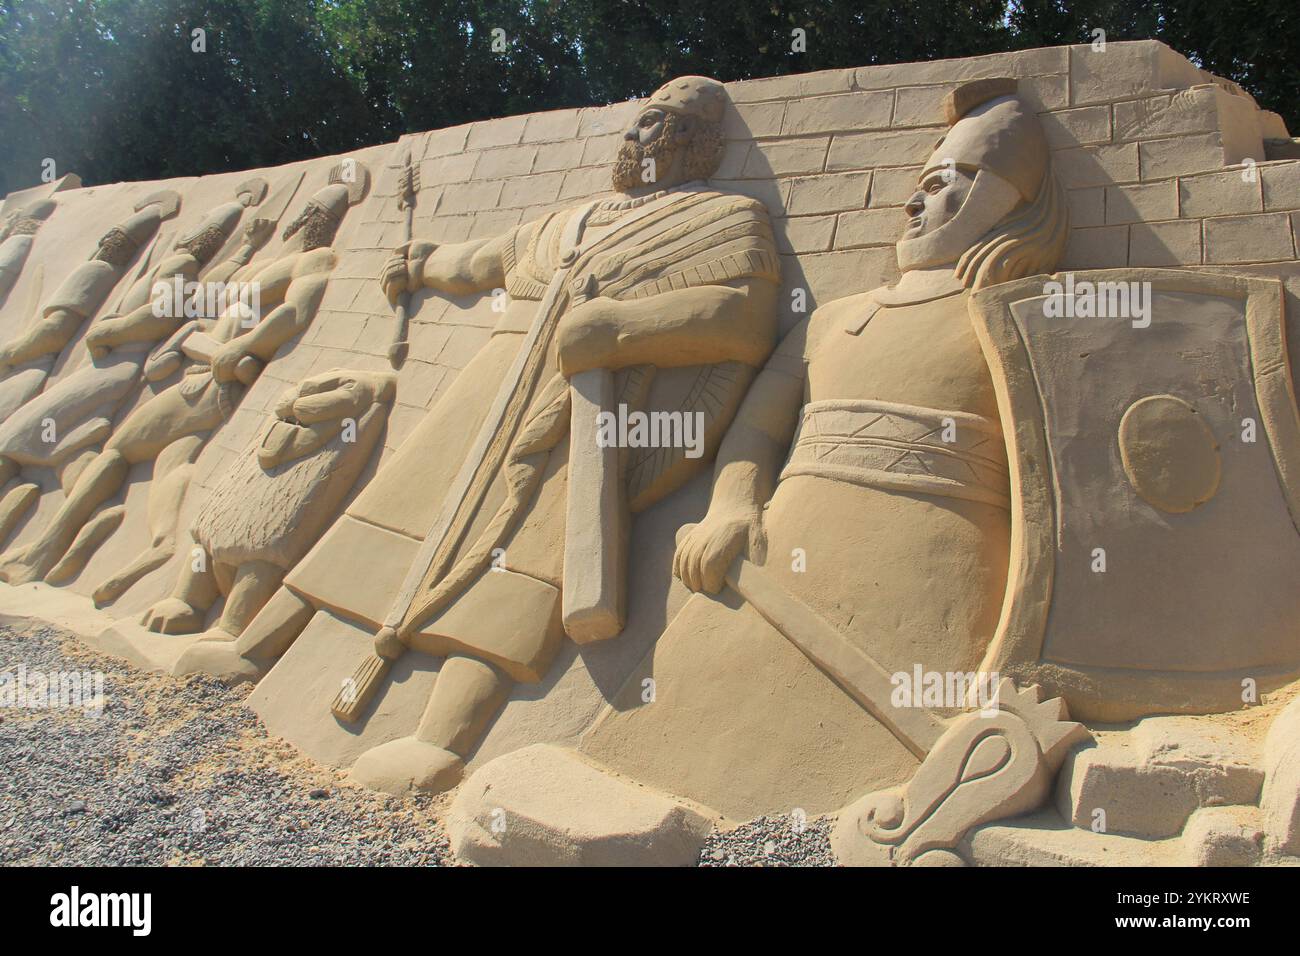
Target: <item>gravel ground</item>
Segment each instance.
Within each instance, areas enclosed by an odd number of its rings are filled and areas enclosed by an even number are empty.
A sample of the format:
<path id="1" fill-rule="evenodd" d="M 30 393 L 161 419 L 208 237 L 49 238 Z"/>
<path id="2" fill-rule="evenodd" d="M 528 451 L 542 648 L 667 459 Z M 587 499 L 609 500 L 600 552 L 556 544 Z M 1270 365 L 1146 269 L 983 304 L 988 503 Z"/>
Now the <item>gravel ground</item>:
<path id="1" fill-rule="evenodd" d="M 268 737 L 255 714 L 242 703 L 248 691 L 198 677 L 182 679 L 142 671 L 92 651 L 49 627 L 0 628 L 0 674 L 78 672 L 103 674 L 103 711 L 79 706 L 50 708 L 0 706 L 0 865 L 456 865 L 438 817 L 448 798 L 395 798 L 346 784 L 337 770 L 314 763 L 285 742 Z M 701 852 L 700 866 L 832 866 L 828 820 L 762 817 L 728 832 L 714 831 Z"/>
<path id="2" fill-rule="evenodd" d="M 762 817 L 727 832 L 714 831 L 702 848 L 699 866 L 836 866 L 830 845 L 831 822 L 828 817 L 805 821 L 792 815 Z"/>
<path id="3" fill-rule="evenodd" d="M 428 798 L 398 799 L 342 784 L 339 773 L 309 761 L 285 743 L 269 738 L 254 714 L 241 703 L 247 692 L 201 678 L 179 679 L 136 671 L 127 664 L 95 654 L 48 628 L 19 633 L 0 626 L 0 674 L 24 664 L 28 672 L 103 671 L 104 707 L 98 717 L 85 708 L 31 709 L 5 707 L 0 718 L 0 865 L 315 865 L 446 865 L 450 856 L 447 840 L 433 814 L 436 802 Z"/>

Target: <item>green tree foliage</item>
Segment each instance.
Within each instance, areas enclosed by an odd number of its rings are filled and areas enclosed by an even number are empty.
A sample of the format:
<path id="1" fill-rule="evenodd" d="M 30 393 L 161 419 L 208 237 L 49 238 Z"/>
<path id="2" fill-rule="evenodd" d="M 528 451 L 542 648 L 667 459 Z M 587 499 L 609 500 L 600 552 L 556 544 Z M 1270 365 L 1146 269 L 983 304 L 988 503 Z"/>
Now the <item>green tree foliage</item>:
<path id="1" fill-rule="evenodd" d="M 59 173 L 78 172 L 87 184 L 127 179 L 150 179 L 271 165 L 372 143 L 385 134 L 357 81 L 338 63 L 337 50 L 315 16 L 316 0 L 3 0 L 0 4 L 0 176 L 0 192 L 37 182 L 43 158 L 53 158 Z M 203 29 L 206 52 L 195 52 L 194 29 Z"/>
<path id="2" fill-rule="evenodd" d="M 937 0 L 761 0 L 720 5 L 716 0 L 39 0 L 0 0 L 0 194 L 37 182 L 46 157 L 90 184 L 126 179 L 151 179 L 266 166 L 392 140 L 403 133 L 498 116 L 643 96 L 673 74 L 701 73 L 728 80 L 876 63 L 904 62 L 1092 40 L 1092 29 L 1104 29 L 1109 41 L 1157 36 L 1215 73 L 1237 80 L 1266 107 L 1293 118 L 1299 90 L 1300 13 L 1290 0 L 1101 0 L 948 3 Z M 793 49 L 794 30 L 806 32 L 806 50 Z M 205 50 L 196 52 L 194 30 L 204 30 Z"/>

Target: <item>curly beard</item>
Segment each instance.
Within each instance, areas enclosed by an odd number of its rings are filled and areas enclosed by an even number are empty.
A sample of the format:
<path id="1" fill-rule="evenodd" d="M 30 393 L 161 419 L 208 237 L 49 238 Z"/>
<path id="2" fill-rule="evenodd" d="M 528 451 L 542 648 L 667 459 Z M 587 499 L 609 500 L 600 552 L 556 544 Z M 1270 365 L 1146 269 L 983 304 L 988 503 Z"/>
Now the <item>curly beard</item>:
<path id="1" fill-rule="evenodd" d="M 107 262 L 116 269 L 121 270 L 126 268 L 138 249 L 138 245 L 125 231 L 118 227 L 114 227 L 101 239 L 97 250 L 91 259 Z"/>
<path id="2" fill-rule="evenodd" d="M 206 227 L 198 233 L 177 243 L 177 249 L 189 252 L 199 263 L 207 263 L 223 245 L 227 237 L 225 233 L 219 225 L 213 224 Z"/>
<path id="3" fill-rule="evenodd" d="M 284 229 L 282 239 L 287 241 L 299 231 L 303 231 L 303 252 L 328 246 L 332 243 L 338 223 L 322 209 L 312 204 L 308 204 L 297 218 Z"/>
<path id="4" fill-rule="evenodd" d="M 678 145 L 678 131 L 681 121 L 676 114 L 668 113 L 665 117 L 660 135 L 646 147 L 635 140 L 625 140 L 620 147 L 612 174 L 612 186 L 617 192 L 629 192 L 654 183 L 643 181 L 643 160 L 654 159 L 656 174 L 670 167 L 679 153 L 683 154 L 683 181 L 706 179 L 713 175 L 720 161 L 723 146 L 720 125 L 697 119 L 695 128 L 684 146 Z"/>

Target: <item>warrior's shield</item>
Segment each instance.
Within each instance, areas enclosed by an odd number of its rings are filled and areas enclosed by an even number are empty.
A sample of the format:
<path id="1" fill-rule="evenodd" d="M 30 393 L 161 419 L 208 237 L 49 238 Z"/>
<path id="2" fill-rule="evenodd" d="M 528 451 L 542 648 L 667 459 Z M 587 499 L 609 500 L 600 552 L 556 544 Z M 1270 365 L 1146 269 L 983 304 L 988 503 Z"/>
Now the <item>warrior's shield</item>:
<path id="1" fill-rule="evenodd" d="M 1013 543 L 1003 615 L 983 667 L 1042 685 L 1067 698 L 1072 716 L 1120 721 L 1157 712 L 1213 712 L 1246 706 L 1257 694 L 1300 674 L 1300 425 L 1287 356 L 1281 283 L 1271 279 L 1165 270 L 1124 269 L 1030 278 L 989 288 L 972 297 L 971 314 L 994 378 L 1011 467 Z"/>

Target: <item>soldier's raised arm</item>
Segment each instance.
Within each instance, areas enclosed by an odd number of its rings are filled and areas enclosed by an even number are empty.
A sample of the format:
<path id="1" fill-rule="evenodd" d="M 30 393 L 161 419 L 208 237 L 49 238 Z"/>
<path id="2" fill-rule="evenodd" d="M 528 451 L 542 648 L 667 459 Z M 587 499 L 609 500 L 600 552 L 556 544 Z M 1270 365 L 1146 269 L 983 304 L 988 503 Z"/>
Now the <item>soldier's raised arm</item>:
<path id="1" fill-rule="evenodd" d="M 154 234 L 162 220 L 174 216 L 179 208 L 179 197 L 169 191 L 147 201 L 130 217 L 104 235 L 89 260 L 77 266 L 45 304 L 39 319 L 12 340 L 0 347 L 0 369 L 61 352 L 75 337 L 85 321 L 97 312 L 139 251 Z"/>
<path id="2" fill-rule="evenodd" d="M 508 248 L 515 243 L 522 230 L 531 228 L 533 223 L 494 237 L 442 245 L 423 240 L 415 240 L 398 246 L 384 266 L 379 280 L 389 301 L 394 303 L 403 292 L 414 292 L 425 287 L 454 295 L 462 295 L 502 287 L 505 282 L 505 257 Z"/>

